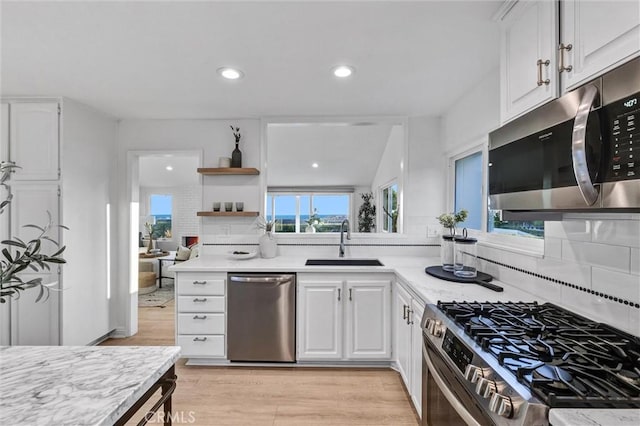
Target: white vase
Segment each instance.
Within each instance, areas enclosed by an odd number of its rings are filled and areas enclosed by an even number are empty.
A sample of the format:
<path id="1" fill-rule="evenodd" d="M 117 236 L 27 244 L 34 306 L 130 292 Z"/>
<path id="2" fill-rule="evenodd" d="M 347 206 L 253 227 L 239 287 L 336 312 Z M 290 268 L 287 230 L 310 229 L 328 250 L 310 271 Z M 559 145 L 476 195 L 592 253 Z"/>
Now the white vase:
<path id="1" fill-rule="evenodd" d="M 266 258 L 272 258 L 276 257 L 277 251 L 277 241 L 271 232 L 267 232 L 259 238 L 259 245 L 260 249 L 261 257 Z"/>
<path id="2" fill-rule="evenodd" d="M 308 225 L 305 231 L 307 233 L 315 233 L 316 231 L 315 227 L 313 226 L 315 225 Z"/>

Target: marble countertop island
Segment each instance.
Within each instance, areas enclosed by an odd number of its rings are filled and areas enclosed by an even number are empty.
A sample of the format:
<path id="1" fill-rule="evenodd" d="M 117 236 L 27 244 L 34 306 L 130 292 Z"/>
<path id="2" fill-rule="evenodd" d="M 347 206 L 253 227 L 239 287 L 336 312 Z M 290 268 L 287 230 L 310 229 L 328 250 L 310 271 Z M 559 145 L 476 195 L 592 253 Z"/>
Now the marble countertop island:
<path id="1" fill-rule="evenodd" d="M 130 409 L 159 378 L 171 368 L 180 356 L 180 347 L 128 346 L 117 347 L 55 346 L 14 346 L 0 348 L 0 425 L 111 425 Z"/>

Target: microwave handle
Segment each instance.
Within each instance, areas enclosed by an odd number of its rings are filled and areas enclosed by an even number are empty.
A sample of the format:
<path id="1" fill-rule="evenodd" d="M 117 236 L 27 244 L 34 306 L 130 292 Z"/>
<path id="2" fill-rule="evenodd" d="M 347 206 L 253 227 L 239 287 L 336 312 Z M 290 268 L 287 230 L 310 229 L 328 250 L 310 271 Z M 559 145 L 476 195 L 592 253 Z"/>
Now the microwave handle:
<path id="1" fill-rule="evenodd" d="M 428 355 L 424 341 L 423 344 L 423 355 L 428 372 L 432 376 L 440 391 L 445 397 L 457 413 L 468 426 L 480 426 L 480 424 L 469 412 L 448 387 L 434 367 Z M 425 380 L 424 376 L 422 380 Z"/>
<path id="2" fill-rule="evenodd" d="M 598 94 L 597 88 L 593 85 L 588 85 L 585 88 L 574 122 L 572 137 L 572 155 L 574 174 L 580 191 L 585 202 L 590 206 L 594 204 L 598 198 L 598 190 L 591 181 L 586 155 L 586 133 L 589 114 L 596 99 Z"/>

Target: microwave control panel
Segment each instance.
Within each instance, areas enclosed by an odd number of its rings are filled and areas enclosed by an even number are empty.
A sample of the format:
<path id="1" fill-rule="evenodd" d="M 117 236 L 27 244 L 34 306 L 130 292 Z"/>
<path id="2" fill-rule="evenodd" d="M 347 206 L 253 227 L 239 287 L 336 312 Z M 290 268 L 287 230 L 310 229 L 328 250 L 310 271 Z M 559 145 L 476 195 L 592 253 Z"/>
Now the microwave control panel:
<path id="1" fill-rule="evenodd" d="M 607 181 L 640 179 L 640 92 L 605 106 L 610 132 L 610 148 L 606 176 Z"/>

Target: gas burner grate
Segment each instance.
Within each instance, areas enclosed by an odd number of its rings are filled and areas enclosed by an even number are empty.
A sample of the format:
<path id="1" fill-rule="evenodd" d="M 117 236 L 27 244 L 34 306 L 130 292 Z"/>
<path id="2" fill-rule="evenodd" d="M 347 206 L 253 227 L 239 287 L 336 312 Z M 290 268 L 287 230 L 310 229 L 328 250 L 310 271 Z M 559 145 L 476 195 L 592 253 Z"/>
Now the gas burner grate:
<path id="1" fill-rule="evenodd" d="M 463 329 L 485 351 L 494 356 L 524 384 L 551 407 L 611 407 L 640 408 L 640 339 L 601 323 L 595 322 L 549 303 L 544 304 L 522 302 L 490 303 L 492 302 L 438 302 L 438 308 Z"/>

